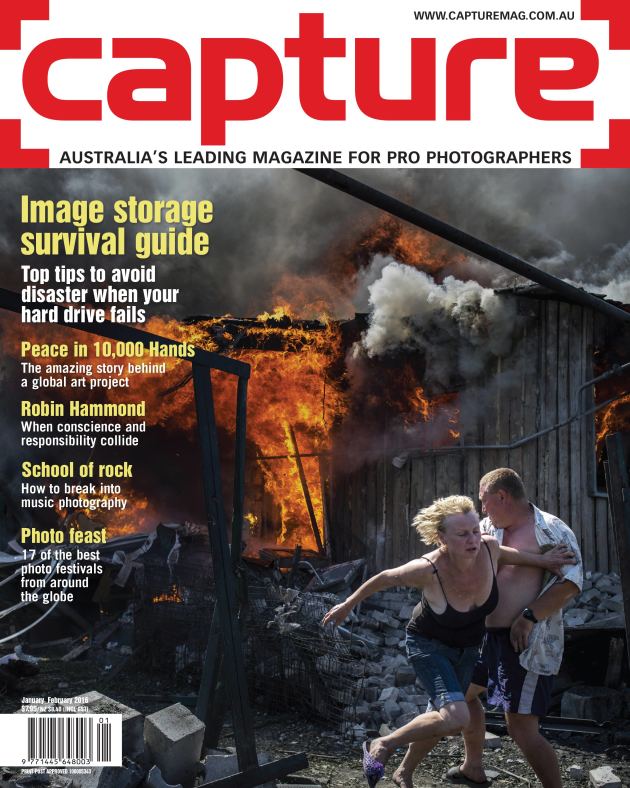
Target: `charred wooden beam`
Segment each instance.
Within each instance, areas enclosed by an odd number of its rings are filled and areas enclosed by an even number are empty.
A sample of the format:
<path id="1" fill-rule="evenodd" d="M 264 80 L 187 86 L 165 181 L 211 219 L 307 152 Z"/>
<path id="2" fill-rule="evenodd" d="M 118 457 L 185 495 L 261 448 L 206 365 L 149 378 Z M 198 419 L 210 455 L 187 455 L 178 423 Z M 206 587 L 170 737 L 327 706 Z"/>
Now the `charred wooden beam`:
<path id="1" fill-rule="evenodd" d="M 303 493 L 312 529 L 316 542 L 319 553 L 324 552 L 324 547 L 321 538 L 305 474 L 295 434 L 293 427 L 289 425 L 289 434 L 294 454 Z"/>
<path id="2" fill-rule="evenodd" d="M 616 320 L 630 323 L 630 313 L 580 288 L 574 286 L 528 263 L 520 258 L 479 239 L 445 222 L 419 210 L 385 193 L 333 169 L 296 169 L 301 173 L 332 187 L 438 236 L 472 253 L 497 264 L 517 274 L 548 288 L 571 303 L 581 304 Z"/>

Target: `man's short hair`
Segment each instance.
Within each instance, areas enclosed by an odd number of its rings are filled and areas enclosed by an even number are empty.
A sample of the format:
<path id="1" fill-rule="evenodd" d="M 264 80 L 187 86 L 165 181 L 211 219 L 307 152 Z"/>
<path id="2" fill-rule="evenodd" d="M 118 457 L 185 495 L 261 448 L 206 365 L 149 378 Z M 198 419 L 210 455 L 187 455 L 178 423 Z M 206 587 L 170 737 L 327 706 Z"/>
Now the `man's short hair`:
<path id="1" fill-rule="evenodd" d="M 523 483 L 519 475 L 513 470 L 509 468 L 499 468 L 491 471 L 484 475 L 480 481 L 480 488 L 485 488 L 486 492 L 495 493 L 499 490 L 503 490 L 517 500 L 522 500 L 527 498 Z"/>
<path id="2" fill-rule="evenodd" d="M 438 543 L 438 533 L 444 530 L 444 522 L 447 516 L 458 514 L 465 514 L 476 511 L 474 505 L 469 497 L 458 495 L 437 499 L 434 503 L 418 512 L 412 521 L 412 525 L 425 544 L 429 545 Z"/>

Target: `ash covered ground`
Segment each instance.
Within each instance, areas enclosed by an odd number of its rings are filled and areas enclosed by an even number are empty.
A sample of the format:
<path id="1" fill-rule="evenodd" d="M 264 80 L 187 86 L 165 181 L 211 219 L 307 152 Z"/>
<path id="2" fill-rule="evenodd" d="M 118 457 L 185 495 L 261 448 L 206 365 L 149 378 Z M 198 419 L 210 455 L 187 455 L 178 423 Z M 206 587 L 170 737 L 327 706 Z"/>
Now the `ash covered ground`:
<path id="1" fill-rule="evenodd" d="M 363 788 L 366 784 L 361 768 L 361 743 L 349 743 L 330 725 L 290 712 L 273 712 L 255 708 L 256 751 L 268 753 L 274 759 L 305 751 L 310 767 L 283 782 L 320 785 L 329 788 Z M 34 692 L 58 695 L 72 687 L 71 692 L 81 694 L 95 689 L 144 713 L 149 714 L 176 701 L 193 707 L 195 686 L 181 687 L 175 696 L 171 688 L 126 666 L 121 672 L 105 671 L 98 661 L 89 659 L 69 664 L 56 659 L 40 661 L 40 674 L 20 680 L 19 691 L 0 696 L 0 713 L 11 713 L 19 708 L 21 695 Z M 558 754 L 565 786 L 589 786 L 589 771 L 608 764 L 624 786 L 630 786 L 630 721 L 614 721 L 594 735 L 560 733 L 548 735 Z M 485 752 L 486 768 L 495 772 L 492 783 L 497 788 L 511 788 L 540 785 L 517 748 L 506 735 L 500 735 L 500 749 Z M 463 750 L 461 737 L 442 741 L 417 771 L 414 785 L 418 788 L 453 784 L 441 779 L 448 768 L 461 762 Z M 390 776 L 402 759 L 403 750 L 395 753 L 388 764 L 382 786 L 394 786 Z M 218 747 L 229 751 L 235 744 L 229 720 L 224 728 Z M 569 766 L 581 766 L 583 777 L 569 777 Z"/>

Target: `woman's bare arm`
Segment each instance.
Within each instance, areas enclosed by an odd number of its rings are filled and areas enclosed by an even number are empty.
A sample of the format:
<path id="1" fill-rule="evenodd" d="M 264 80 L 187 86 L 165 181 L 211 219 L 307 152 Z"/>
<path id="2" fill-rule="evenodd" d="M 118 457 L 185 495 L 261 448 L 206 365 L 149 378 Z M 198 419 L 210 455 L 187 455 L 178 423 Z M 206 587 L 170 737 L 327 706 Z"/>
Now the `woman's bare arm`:
<path id="1" fill-rule="evenodd" d="M 340 624 L 347 618 L 354 607 L 360 602 L 377 592 L 396 586 L 406 586 L 418 588 L 423 588 L 427 581 L 433 575 L 433 569 L 428 561 L 420 559 L 415 559 L 408 563 L 392 569 L 384 570 L 366 581 L 342 603 L 336 605 L 328 611 L 322 620 L 323 625 L 329 623 Z"/>
<path id="2" fill-rule="evenodd" d="M 543 569 L 557 575 L 562 575 L 562 566 L 578 563 L 575 554 L 568 545 L 560 544 L 542 553 L 536 553 L 523 551 L 501 545 L 499 555 L 499 564 L 519 565 L 530 566 Z"/>

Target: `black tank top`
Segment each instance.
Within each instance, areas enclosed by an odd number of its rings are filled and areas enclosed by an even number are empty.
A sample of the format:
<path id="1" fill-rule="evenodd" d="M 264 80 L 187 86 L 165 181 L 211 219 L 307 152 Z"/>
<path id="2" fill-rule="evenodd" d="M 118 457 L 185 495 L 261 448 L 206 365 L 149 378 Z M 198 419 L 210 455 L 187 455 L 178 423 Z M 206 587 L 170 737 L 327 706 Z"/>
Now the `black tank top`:
<path id="1" fill-rule="evenodd" d="M 489 556 L 493 573 L 493 582 L 489 596 L 482 605 L 469 611 L 461 612 L 453 608 L 448 601 L 437 569 L 431 560 L 423 556 L 433 567 L 446 601 L 446 610 L 440 614 L 435 613 L 430 606 L 424 594 L 420 603 L 415 607 L 406 631 L 410 633 L 437 640 L 451 647 L 462 648 L 479 645 L 482 641 L 485 629 L 485 619 L 496 607 L 498 603 L 498 587 L 488 544 L 484 541 Z"/>

